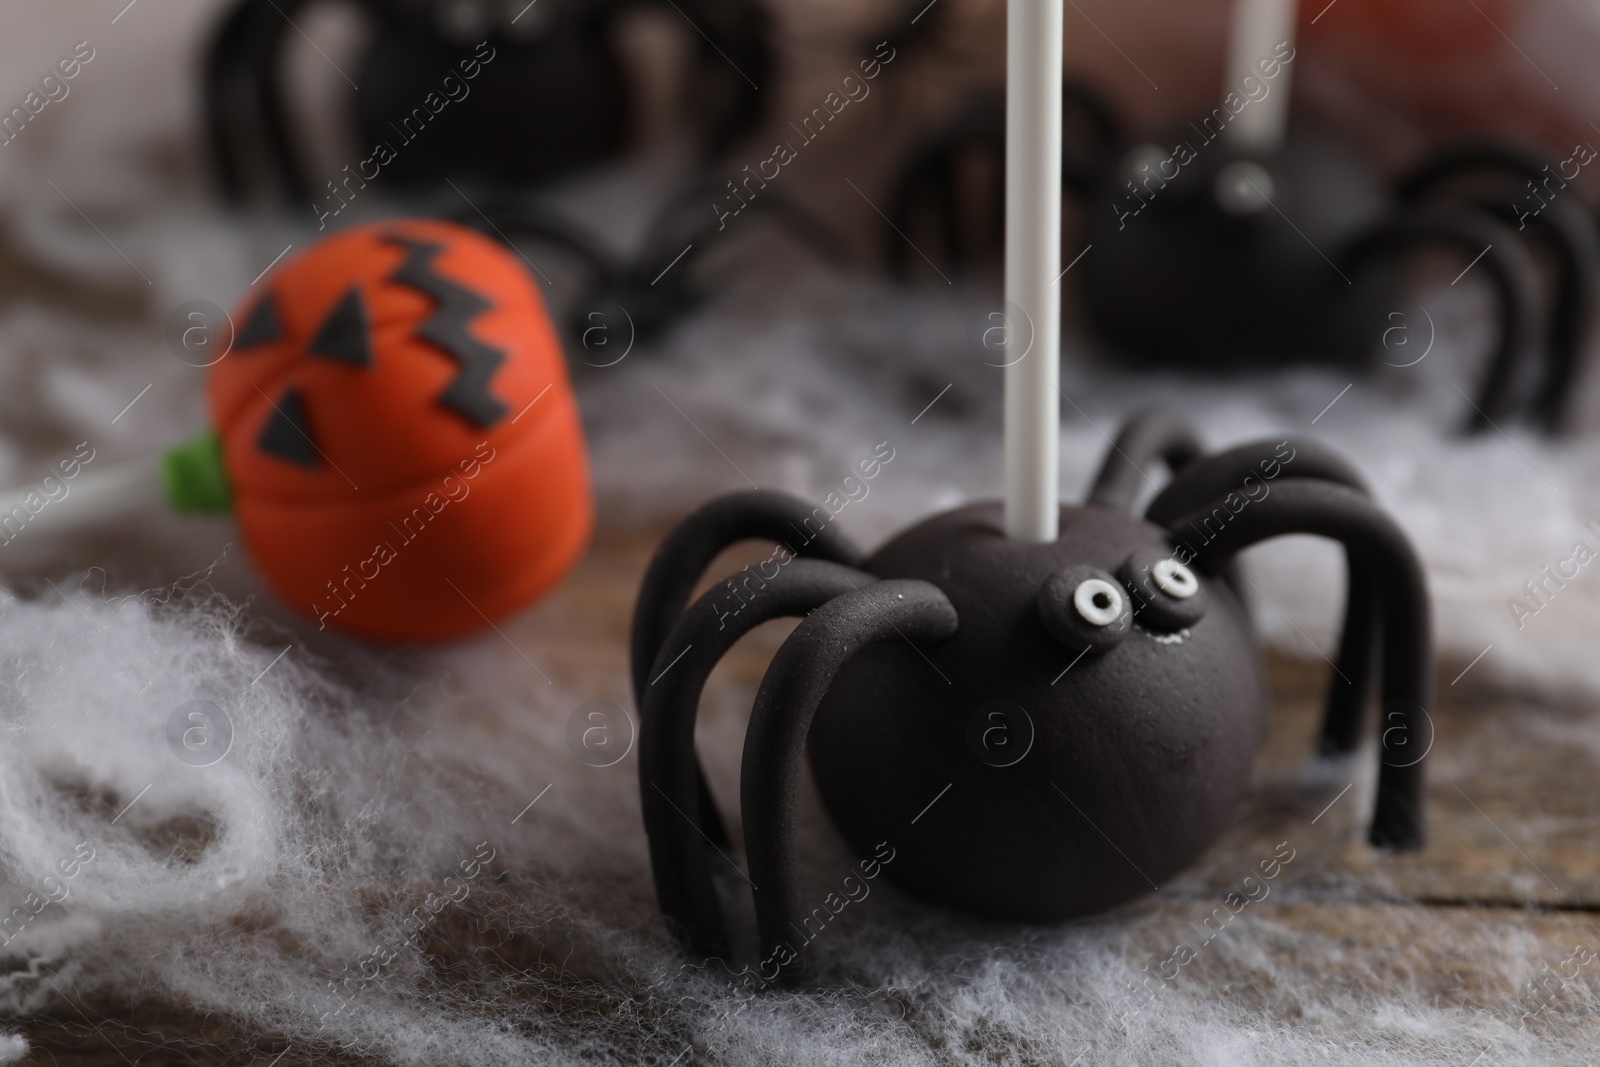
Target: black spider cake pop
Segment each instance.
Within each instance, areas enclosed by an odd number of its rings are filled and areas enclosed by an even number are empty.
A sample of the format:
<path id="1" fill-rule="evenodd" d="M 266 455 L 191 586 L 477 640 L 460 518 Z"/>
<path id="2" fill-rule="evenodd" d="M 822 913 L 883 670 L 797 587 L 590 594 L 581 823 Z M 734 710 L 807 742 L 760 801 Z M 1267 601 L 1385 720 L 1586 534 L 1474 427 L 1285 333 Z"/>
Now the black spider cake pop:
<path id="1" fill-rule="evenodd" d="M 296 18 L 323 4 L 318 0 L 234 0 L 208 41 L 203 73 L 205 131 L 217 181 L 229 200 L 242 201 L 256 184 L 267 184 L 293 203 L 319 200 L 334 214 L 380 172 L 399 186 L 442 186 L 447 178 L 493 188 L 526 190 L 620 158 L 641 123 L 641 101 L 629 92 L 631 55 L 624 43 L 623 24 L 631 17 L 656 8 L 678 22 L 691 57 L 682 90 L 702 159 L 712 160 L 756 128 L 764 116 L 759 89 L 776 68 L 769 16 L 763 6 L 742 0 L 542 0 L 355 0 L 372 34 L 350 77 L 348 104 L 361 153 L 379 149 L 321 183 L 315 180 L 286 99 L 286 55 Z"/>
<path id="2" fill-rule="evenodd" d="M 632 675 L 641 715 L 640 766 L 642 804 L 660 906 L 671 930 L 695 958 L 731 955 L 712 878 L 712 843 L 728 840 L 695 757 L 694 723 L 701 690 L 713 666 L 740 636 L 770 618 L 804 616 L 775 656 L 758 690 L 746 736 L 740 790 L 744 833 L 766 979 L 792 983 L 806 972 L 796 933 L 810 912 L 799 876 L 797 805 L 805 752 L 832 822 L 860 854 L 891 847 L 886 876 L 916 895 L 973 912 L 1016 920 L 1055 921 L 1100 911 L 1135 897 L 1184 868 L 1221 835 L 1246 787 L 1268 714 L 1261 653 L 1227 568 L 1240 549 L 1281 534 L 1314 533 L 1343 543 L 1350 566 L 1346 624 L 1323 731 L 1324 751 L 1353 750 L 1374 674 L 1379 678 L 1385 726 L 1370 843 L 1403 850 L 1423 844 L 1423 767 L 1434 669 L 1426 579 L 1407 537 L 1368 497 L 1351 466 L 1313 441 L 1265 442 L 1202 457 L 1193 433 L 1171 416 L 1150 413 L 1132 419 L 1109 455 L 1086 506 L 1060 508 L 1060 535 L 1048 543 L 1005 536 L 998 504 L 973 504 L 919 523 L 866 559 L 816 509 L 783 494 L 750 491 L 716 499 L 689 516 L 661 545 L 642 583 L 631 636 Z M 685 607 L 703 568 L 727 545 L 757 537 L 784 545 L 776 575 L 748 572 Z M 1130 513 L 1142 467 L 1160 457 L 1176 472 L 1142 517 Z M 942 802 L 911 825 L 918 808 L 945 792 Z"/>
<path id="3" fill-rule="evenodd" d="M 1581 144 L 1560 164 L 1512 143 L 1468 142 L 1444 147 L 1389 186 L 1342 137 L 1305 126 L 1264 141 L 1237 137 L 1241 126 L 1273 102 L 1285 110 L 1294 48 L 1289 38 L 1257 54 L 1242 81 L 1231 77 L 1216 108 L 1154 136 L 1132 138 L 1111 107 L 1087 85 L 1064 81 L 1063 192 L 1079 203 L 1081 262 L 1072 273 L 1087 323 L 1108 349 L 1149 364 L 1220 370 L 1298 362 L 1409 365 L 1414 349 L 1401 354 L 1384 343 L 1417 307 L 1402 283 L 1405 268 L 1426 253 L 1450 252 L 1493 290 L 1497 321 L 1491 358 L 1471 397 L 1464 428 L 1477 432 L 1519 416 L 1554 435 L 1569 429 L 1577 380 L 1600 307 L 1600 233 L 1574 193 L 1559 194 L 1595 152 Z M 946 121 L 914 142 L 896 178 L 883 235 L 892 272 L 906 280 L 921 263 L 913 247 L 951 269 L 970 268 L 994 248 L 1002 223 L 1000 188 L 976 179 L 998 167 L 1006 142 L 1006 101 L 992 92 L 978 92 Z M 1548 260 L 1553 283 L 1545 286 L 1540 263 Z"/>

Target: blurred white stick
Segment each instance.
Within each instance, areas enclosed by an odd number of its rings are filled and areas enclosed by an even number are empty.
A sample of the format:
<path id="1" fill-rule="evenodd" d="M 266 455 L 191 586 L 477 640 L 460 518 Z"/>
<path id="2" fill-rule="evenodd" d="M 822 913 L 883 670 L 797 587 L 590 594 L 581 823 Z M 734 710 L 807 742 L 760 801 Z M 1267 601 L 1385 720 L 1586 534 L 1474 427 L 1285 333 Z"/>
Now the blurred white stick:
<path id="1" fill-rule="evenodd" d="M 1228 125 L 1225 136 L 1234 147 L 1250 152 L 1271 153 L 1281 146 L 1287 128 L 1290 97 L 1291 75 L 1289 65 L 1285 64 L 1274 79 L 1264 78 L 1259 66 L 1262 60 L 1272 58 L 1281 43 L 1293 44 L 1296 28 L 1296 8 L 1294 0 L 1236 0 L 1223 91 L 1246 96 L 1245 77 L 1270 88 L 1264 97 L 1251 100 Z"/>
<path id="2" fill-rule="evenodd" d="M 14 544 L 26 544 L 30 549 L 44 547 L 59 539 L 91 530 L 113 529 L 144 511 L 154 511 L 162 507 L 164 496 L 160 465 L 155 458 L 102 468 L 85 466 L 71 479 L 54 472 L 32 484 L 0 491 L 0 564 L 13 553 L 5 551 Z"/>
<path id="3" fill-rule="evenodd" d="M 1053 542 L 1058 535 L 1059 403 L 1059 295 L 1062 128 L 1063 0 L 1007 0 L 1007 77 L 1005 251 L 1004 290 L 1008 314 L 1004 409 L 1005 531 L 1012 538 Z"/>

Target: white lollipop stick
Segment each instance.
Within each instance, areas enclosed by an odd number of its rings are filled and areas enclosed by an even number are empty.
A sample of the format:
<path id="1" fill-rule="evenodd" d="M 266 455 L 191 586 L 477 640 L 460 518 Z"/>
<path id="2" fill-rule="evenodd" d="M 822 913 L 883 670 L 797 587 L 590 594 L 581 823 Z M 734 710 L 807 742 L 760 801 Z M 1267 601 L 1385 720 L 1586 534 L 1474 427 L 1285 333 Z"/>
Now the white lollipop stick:
<path id="1" fill-rule="evenodd" d="M 1059 522 L 1059 294 L 1062 132 L 1063 0 L 1008 0 L 1005 253 L 1004 288 L 1009 323 L 1004 408 L 1005 531 L 1009 537 L 1037 541 L 1055 541 Z"/>
<path id="2" fill-rule="evenodd" d="M 164 502 L 160 465 L 156 460 L 148 459 L 104 468 L 85 468 L 69 479 L 54 473 L 33 484 L 0 491 L 0 561 L 5 558 L 4 550 L 14 542 L 41 547 L 57 539 L 88 531 L 109 529 L 143 511 L 158 510 Z"/>
<path id="3" fill-rule="evenodd" d="M 1227 60 L 1223 93 L 1245 94 L 1245 77 L 1253 78 L 1255 83 L 1268 84 L 1259 67 L 1262 60 L 1272 58 L 1279 45 L 1286 42 L 1292 46 L 1296 30 L 1296 8 L 1294 0 L 1236 0 Z M 1264 97 L 1252 100 L 1227 126 L 1225 135 L 1234 147 L 1251 152 L 1272 153 L 1282 145 L 1288 121 L 1291 75 L 1289 65 L 1284 64 Z"/>
<path id="4" fill-rule="evenodd" d="M 91 465 L 92 456 L 41 477 L 36 482 L 0 491 L 0 565 L 20 549 L 31 556 L 66 539 L 86 532 L 114 530 L 147 513 L 163 510 L 191 513 L 225 514 L 231 500 L 215 435 L 207 431 L 163 455 L 110 466 Z"/>

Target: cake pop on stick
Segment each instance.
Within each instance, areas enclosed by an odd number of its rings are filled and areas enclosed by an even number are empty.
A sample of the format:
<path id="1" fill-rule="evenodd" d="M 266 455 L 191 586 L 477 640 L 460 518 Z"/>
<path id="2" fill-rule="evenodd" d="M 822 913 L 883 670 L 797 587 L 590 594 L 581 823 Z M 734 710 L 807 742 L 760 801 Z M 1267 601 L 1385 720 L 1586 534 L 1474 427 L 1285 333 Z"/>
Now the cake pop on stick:
<path id="1" fill-rule="evenodd" d="M 638 706 L 641 803 L 659 904 L 669 931 L 696 962 L 734 958 L 713 871 L 729 858 L 693 736 L 700 695 L 716 662 L 743 634 L 774 617 L 802 618 L 775 655 L 755 695 L 741 763 L 740 802 L 748 864 L 758 939 L 755 962 L 736 973 L 753 987 L 799 983 L 814 973 L 817 942 L 846 899 L 802 886 L 798 823 L 806 752 L 822 802 L 858 859 L 842 883 L 851 900 L 880 873 L 924 899 L 993 917 L 1051 922 L 1105 910 L 1157 887 L 1191 862 L 1228 828 L 1265 732 L 1267 685 L 1248 614 L 1225 575 L 1239 550 L 1282 533 L 1316 533 L 1342 542 L 1351 561 L 1344 686 L 1331 689 L 1323 741 L 1341 753 L 1354 747 L 1375 680 L 1384 700 L 1377 793 L 1367 839 L 1375 846 L 1405 850 L 1423 844 L 1423 761 L 1431 745 L 1432 650 L 1426 578 L 1405 535 L 1366 495 L 1351 468 L 1310 441 L 1259 442 L 1213 456 L 1198 455 L 1196 434 L 1174 417 L 1136 415 L 1117 442 L 1087 506 L 1057 505 L 1054 299 L 1059 165 L 1058 125 L 1059 65 L 1062 0 L 1010 0 L 1007 291 L 1038 333 L 1032 349 L 1015 343 L 1006 372 L 1006 501 L 965 506 L 918 523 L 867 558 L 832 527 L 833 513 L 776 492 L 740 492 L 704 504 L 664 540 L 643 579 L 632 625 L 631 666 Z M 688 602 L 703 569 L 728 544 L 757 538 L 777 541 L 783 550 Z M 1174 479 L 1139 517 L 1124 464 L 1142 472 L 1165 460 Z"/>

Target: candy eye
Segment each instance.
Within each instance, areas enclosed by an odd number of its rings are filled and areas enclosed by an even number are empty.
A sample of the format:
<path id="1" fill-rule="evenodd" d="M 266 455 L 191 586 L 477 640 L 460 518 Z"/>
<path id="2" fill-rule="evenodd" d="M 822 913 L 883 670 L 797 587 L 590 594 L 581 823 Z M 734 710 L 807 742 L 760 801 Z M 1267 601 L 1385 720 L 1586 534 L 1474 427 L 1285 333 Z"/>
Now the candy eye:
<path id="1" fill-rule="evenodd" d="M 1147 630 L 1174 632 L 1195 625 L 1204 616 L 1207 606 L 1207 597 L 1198 575 L 1168 552 L 1153 548 L 1135 552 L 1119 569 L 1119 576 L 1131 597 L 1134 621 Z"/>
<path id="2" fill-rule="evenodd" d="M 1152 576 L 1157 587 L 1169 596 L 1178 600 L 1186 600 L 1194 596 L 1199 590 L 1199 583 L 1193 572 L 1175 559 L 1169 557 L 1163 559 L 1152 567 Z"/>
<path id="3" fill-rule="evenodd" d="M 1105 651 L 1121 642 L 1131 630 L 1131 611 L 1127 594 L 1111 574 L 1087 564 L 1060 568 L 1046 579 L 1039 592 L 1038 605 L 1040 619 L 1053 637 L 1069 649 Z"/>
<path id="4" fill-rule="evenodd" d="M 1073 604 L 1079 616 L 1091 625 L 1102 627 L 1116 623 L 1124 612 L 1124 598 L 1120 589 L 1111 583 L 1100 578 L 1088 578 L 1079 583 L 1073 593 Z"/>

